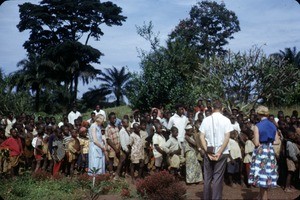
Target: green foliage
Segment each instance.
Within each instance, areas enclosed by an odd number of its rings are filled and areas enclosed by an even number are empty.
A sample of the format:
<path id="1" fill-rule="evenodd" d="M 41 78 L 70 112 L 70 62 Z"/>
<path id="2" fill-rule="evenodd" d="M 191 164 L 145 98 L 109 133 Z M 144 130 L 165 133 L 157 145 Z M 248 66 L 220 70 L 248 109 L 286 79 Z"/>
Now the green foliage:
<path id="1" fill-rule="evenodd" d="M 100 88 L 102 88 L 110 93 L 114 94 L 116 98 L 116 106 L 120 106 L 122 101 L 123 103 L 124 101 L 123 97 L 126 95 L 126 91 L 127 85 L 131 78 L 131 74 L 128 72 L 126 72 L 126 68 L 124 66 L 119 70 L 114 67 L 105 69 L 105 74 L 103 71 L 101 74 L 97 79 L 103 82 L 100 86 Z"/>
<path id="2" fill-rule="evenodd" d="M 111 26 L 116 25 L 120 26 L 127 18 L 121 15 L 122 9 L 111 2 L 102 2 L 95 0 L 82 0 L 78 1 L 68 0 L 43 0 L 38 5 L 30 3 L 26 3 L 19 5 L 20 21 L 17 27 L 21 33 L 29 29 L 30 33 L 29 39 L 23 45 L 28 53 L 28 59 L 20 63 L 23 68 L 15 73 L 16 81 L 13 86 L 17 86 L 19 90 L 31 91 L 35 98 L 35 110 L 39 112 L 40 106 L 40 102 L 53 102 L 62 105 L 69 105 L 76 100 L 79 80 L 81 79 L 83 84 L 87 84 L 99 74 L 100 70 L 94 68 L 93 64 L 100 63 L 100 57 L 102 53 L 88 45 L 89 38 L 97 40 L 104 34 L 99 26 L 104 25 Z M 53 95 L 62 96 L 60 104 L 58 102 Z M 78 41 L 86 37 L 84 45 Z M 44 109 L 48 106 L 44 104 L 40 107 Z"/>
<path id="3" fill-rule="evenodd" d="M 255 48 L 243 53 L 232 53 L 230 52 L 226 53 L 224 57 L 215 57 L 201 64 L 200 70 L 197 74 L 198 82 L 198 90 L 203 92 L 207 97 L 214 98 L 221 98 L 226 101 L 227 105 L 230 107 L 239 105 L 242 108 L 246 107 L 250 105 L 255 106 L 256 103 L 263 103 L 271 106 L 292 105 L 296 103 L 295 93 L 299 96 L 299 90 L 297 93 L 297 81 L 300 78 L 299 71 L 296 71 L 294 67 L 289 64 L 282 62 L 277 62 L 271 57 L 267 57 L 260 48 Z"/>
<path id="4" fill-rule="evenodd" d="M 50 179 L 42 181 L 36 181 L 27 175 L 19 177 L 13 181 L 9 180 L 3 180 L 0 187 L 0 195 L 6 199 L 31 199 L 35 200 L 40 199 L 38 200 L 65 199 L 81 199 L 84 195 L 84 191 L 79 191 L 77 183 L 66 179 L 59 180 L 50 180 Z"/>
<path id="5" fill-rule="evenodd" d="M 50 174 L 43 173 L 41 174 L 36 174 L 33 178 L 29 175 L 23 175 L 16 178 L 12 180 L 5 179 L 1 180 L 0 189 L 0 196 L 8 200 L 28 199 L 37 200 L 43 200 L 70 199 L 74 200 L 78 199 L 96 199 L 101 198 L 101 195 L 106 194 L 115 194 L 119 195 L 123 188 L 130 188 L 124 179 L 117 182 L 110 180 L 110 176 L 107 174 L 100 175 L 96 177 L 96 182 L 95 187 L 92 187 L 92 177 L 85 174 L 77 177 L 71 178 L 61 177 L 57 179 L 56 177 L 50 178 L 47 176 Z"/>
<path id="6" fill-rule="evenodd" d="M 0 114 L 6 114 L 11 111 L 15 113 L 28 112 L 32 110 L 32 103 L 31 98 L 29 93 L 25 91 L 21 91 L 17 92 L 13 91 L 12 84 L 13 78 L 10 76 L 6 76 L 3 74 L 1 68 L 0 70 Z"/>
<path id="7" fill-rule="evenodd" d="M 141 67 L 143 71 L 139 74 L 135 73 L 128 87 L 128 98 L 133 108 L 137 108 L 141 110 L 148 110 L 153 106 L 157 107 L 161 105 L 165 106 L 167 108 L 171 108 L 174 104 L 179 102 L 188 105 L 193 104 L 195 98 L 193 92 L 191 92 L 193 87 L 192 80 L 193 82 L 193 74 L 197 69 L 199 60 L 198 56 L 193 48 L 189 47 L 186 43 L 167 41 L 167 47 L 153 46 L 150 53 L 142 52 L 141 57 Z M 139 33 L 142 37 L 147 39 L 153 45 L 158 45 L 156 37 L 151 29 L 153 28 L 151 22 L 148 26 L 138 27 Z"/>
<path id="8" fill-rule="evenodd" d="M 198 54 L 207 59 L 211 56 L 218 55 L 222 55 L 226 52 L 223 47 L 228 44 L 228 40 L 233 38 L 233 33 L 240 31 L 239 22 L 237 17 L 235 13 L 227 9 L 226 8 L 224 3 L 219 4 L 214 1 L 201 1 L 192 7 L 189 14 L 189 18 L 180 21 L 179 25 L 175 29 L 170 35 L 171 39 L 182 41 L 182 40 L 186 42 L 192 46 L 196 47 Z"/>
<path id="9" fill-rule="evenodd" d="M 109 114 L 111 112 L 115 112 L 117 117 L 119 118 L 123 118 L 124 115 L 131 115 L 132 113 L 132 111 L 130 107 L 126 105 L 122 106 L 116 107 L 113 107 L 104 109 L 107 114 Z"/>

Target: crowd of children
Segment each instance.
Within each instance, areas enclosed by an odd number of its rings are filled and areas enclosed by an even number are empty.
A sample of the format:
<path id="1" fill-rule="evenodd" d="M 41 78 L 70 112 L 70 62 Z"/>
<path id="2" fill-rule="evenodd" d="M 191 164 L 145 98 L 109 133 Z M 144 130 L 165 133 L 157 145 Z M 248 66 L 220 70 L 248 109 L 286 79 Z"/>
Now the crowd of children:
<path id="1" fill-rule="evenodd" d="M 107 119 L 105 113 L 101 113 L 106 119 L 105 125 L 101 127 L 103 144 L 105 148 L 105 161 L 107 172 L 116 180 L 123 176 L 130 175 L 133 181 L 136 177 L 142 178 L 153 171 L 167 170 L 178 178 L 185 180 L 187 184 L 201 183 L 203 181 L 202 166 L 204 152 L 201 147 L 199 128 L 203 119 L 213 112 L 210 100 L 204 101 L 200 99 L 196 107 L 192 108 L 187 108 L 182 105 L 177 105 L 174 112 L 156 108 L 144 113 L 135 110 L 131 115 L 122 116 L 119 120 L 115 113 L 109 113 Z M 88 169 L 89 155 L 89 142 L 88 133 L 89 127 L 98 113 L 92 112 L 90 119 L 85 120 L 80 116 L 74 120 L 74 124 L 68 122 L 68 118 L 64 117 L 62 122 L 57 123 L 54 117 L 44 117 L 39 116 L 36 121 L 35 116 L 22 113 L 16 117 L 10 112 L 6 117 L 0 116 L 0 171 L 2 176 L 15 176 L 19 174 L 20 166 L 24 170 L 31 170 L 33 174 L 43 170 L 55 174 L 59 173 L 71 176 L 80 173 L 86 173 L 91 169 Z M 229 145 L 230 155 L 227 162 L 226 179 L 227 184 L 233 187 L 239 185 L 251 187 L 247 183 L 253 151 L 255 147 L 253 143 L 253 126 L 258 122 L 254 109 L 246 113 L 237 108 L 230 109 L 223 109 L 223 115 L 227 116 L 231 121 L 234 131 L 231 131 Z M 269 119 L 275 124 L 278 130 L 274 146 L 278 167 L 279 176 L 278 183 L 287 192 L 292 192 L 299 181 L 300 135 L 300 119 L 296 110 L 290 115 L 279 111 L 276 116 L 270 114 Z"/>

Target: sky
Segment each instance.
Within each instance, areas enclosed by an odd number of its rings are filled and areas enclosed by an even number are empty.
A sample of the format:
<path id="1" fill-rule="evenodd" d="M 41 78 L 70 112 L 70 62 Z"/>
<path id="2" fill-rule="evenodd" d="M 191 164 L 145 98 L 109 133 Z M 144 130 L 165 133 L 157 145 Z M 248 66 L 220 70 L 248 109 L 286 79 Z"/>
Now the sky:
<path id="1" fill-rule="evenodd" d="M 104 55 L 100 60 L 101 64 L 94 66 L 102 70 L 113 66 L 119 69 L 124 66 L 130 71 L 140 71 L 139 64 L 140 60 L 137 49 L 150 50 L 150 44 L 138 35 L 136 30 L 136 26 L 141 26 L 145 23 L 147 24 L 152 21 L 155 33 L 159 33 L 160 43 L 163 46 L 167 37 L 179 22 L 181 20 L 189 17 L 189 12 L 192 6 L 199 2 L 196 0 L 110 0 L 114 3 L 121 7 L 123 11 L 122 15 L 126 16 L 127 20 L 120 26 L 107 27 L 103 25 L 102 28 L 104 35 L 99 41 L 94 41 L 90 40 L 90 45 L 100 50 Z M 234 11 L 239 19 L 241 31 L 233 35 L 234 39 L 230 40 L 226 48 L 236 52 L 249 50 L 254 46 L 261 47 L 266 54 L 273 53 L 288 47 L 296 47 L 300 52 L 300 5 L 294 0 L 225 0 L 223 1 L 217 0 L 217 3 L 224 2 L 227 9 Z M 16 64 L 21 60 L 26 58 L 26 52 L 22 46 L 29 36 L 28 32 L 19 32 L 16 26 L 19 21 L 18 3 L 30 2 L 36 4 L 41 1 L 10 0 L 0 5 L 0 68 L 6 75 L 19 69 Z M 80 95 L 99 83 L 92 82 L 91 84 L 84 86 L 80 85 L 79 90 Z"/>

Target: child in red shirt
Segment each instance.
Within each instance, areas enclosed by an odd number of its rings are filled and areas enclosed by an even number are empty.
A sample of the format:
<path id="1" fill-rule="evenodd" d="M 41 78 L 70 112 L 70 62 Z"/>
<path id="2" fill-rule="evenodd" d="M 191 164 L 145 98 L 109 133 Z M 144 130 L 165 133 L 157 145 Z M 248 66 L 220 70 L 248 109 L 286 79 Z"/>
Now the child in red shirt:
<path id="1" fill-rule="evenodd" d="M 10 154 L 9 158 L 5 164 L 4 171 L 5 172 L 10 171 L 12 176 L 18 175 L 19 169 L 19 159 L 22 154 L 23 154 L 23 150 L 21 141 L 16 130 L 12 128 L 11 130 L 10 128 L 10 133 L 11 137 L 10 137 L 3 142 L 0 146 L 1 149 L 9 149 L 10 153 Z"/>

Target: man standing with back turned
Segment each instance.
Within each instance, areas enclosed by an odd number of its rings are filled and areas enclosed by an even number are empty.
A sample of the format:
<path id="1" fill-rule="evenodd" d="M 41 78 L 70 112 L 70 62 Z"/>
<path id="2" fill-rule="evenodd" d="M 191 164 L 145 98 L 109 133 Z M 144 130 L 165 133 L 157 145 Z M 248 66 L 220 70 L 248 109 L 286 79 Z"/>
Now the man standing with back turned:
<path id="1" fill-rule="evenodd" d="M 229 153 L 227 146 L 229 141 L 230 133 L 233 129 L 230 120 L 221 113 L 222 109 L 222 103 L 219 101 L 215 101 L 213 104 L 213 114 L 208 117 L 204 118 L 204 119 L 199 129 L 200 131 L 200 137 L 201 143 L 205 152 L 204 161 L 204 199 L 222 199 L 223 181 L 224 173 L 226 168 L 226 164 Z"/>

